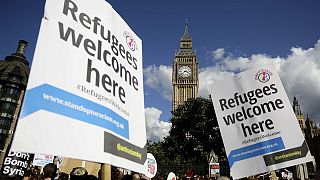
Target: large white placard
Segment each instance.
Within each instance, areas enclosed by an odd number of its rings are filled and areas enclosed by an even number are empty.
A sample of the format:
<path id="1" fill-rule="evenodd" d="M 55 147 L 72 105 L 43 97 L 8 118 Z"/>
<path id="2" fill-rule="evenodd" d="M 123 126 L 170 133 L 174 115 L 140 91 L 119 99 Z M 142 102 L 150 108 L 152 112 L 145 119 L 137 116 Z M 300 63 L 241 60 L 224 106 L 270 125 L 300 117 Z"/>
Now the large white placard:
<path id="1" fill-rule="evenodd" d="M 130 28 L 122 18 L 112 8 L 105 0 L 47 0 L 39 34 L 26 93 L 12 147 L 16 151 L 50 154 L 61 156 L 106 163 L 140 172 L 145 173 L 146 149 L 146 134 L 144 109 L 142 54 L 142 41 Z"/>
<path id="2" fill-rule="evenodd" d="M 229 79 L 225 79 L 219 82 L 215 82 L 211 95 L 228 159 L 231 170 L 231 175 L 236 179 L 286 167 L 307 162 L 312 161 L 311 155 L 303 135 L 277 72 L 272 67 L 263 67 L 249 70 L 241 73 Z"/>

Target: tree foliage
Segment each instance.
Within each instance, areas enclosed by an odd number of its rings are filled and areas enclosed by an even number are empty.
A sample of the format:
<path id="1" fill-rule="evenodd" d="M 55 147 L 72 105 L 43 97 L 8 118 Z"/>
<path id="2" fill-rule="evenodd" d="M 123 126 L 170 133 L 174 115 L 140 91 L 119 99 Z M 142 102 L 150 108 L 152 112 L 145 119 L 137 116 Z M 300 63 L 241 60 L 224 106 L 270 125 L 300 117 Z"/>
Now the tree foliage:
<path id="1" fill-rule="evenodd" d="M 190 99 L 180 106 L 173 112 L 170 121 L 172 125 L 169 136 L 165 137 L 163 141 L 155 143 L 149 143 L 148 147 L 148 151 L 153 152 L 153 154 L 157 160 L 159 169 L 163 173 L 168 173 L 164 166 L 168 166 L 169 163 L 176 167 L 182 164 L 197 164 L 202 165 L 206 172 L 210 161 L 212 160 L 214 153 L 219 157 L 219 161 L 224 160 L 225 162 L 225 153 L 219 129 L 212 102 L 210 99 L 202 98 L 197 98 L 195 99 Z"/>
<path id="2" fill-rule="evenodd" d="M 170 139 L 176 142 L 176 150 L 182 154 L 185 160 L 189 160 L 194 158 L 205 157 L 208 164 L 212 159 L 212 152 L 218 155 L 222 155 L 224 151 L 223 150 L 223 146 L 218 124 L 212 102 L 210 99 L 200 98 L 190 99 L 180 106 L 174 111 L 171 119 L 172 127 L 170 131 L 170 136 L 165 140 L 167 141 Z"/>

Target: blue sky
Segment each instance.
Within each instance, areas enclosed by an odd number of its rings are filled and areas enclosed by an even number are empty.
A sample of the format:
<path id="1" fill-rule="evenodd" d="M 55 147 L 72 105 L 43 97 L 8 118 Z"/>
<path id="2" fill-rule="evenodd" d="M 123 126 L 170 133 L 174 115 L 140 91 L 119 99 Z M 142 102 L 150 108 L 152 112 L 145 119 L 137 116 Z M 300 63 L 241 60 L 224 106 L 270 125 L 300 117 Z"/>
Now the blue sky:
<path id="1" fill-rule="evenodd" d="M 155 139 L 161 138 L 168 133 L 171 124 L 167 122 L 171 115 L 171 67 L 174 57 L 174 53 L 179 47 L 179 42 L 184 31 L 186 18 L 189 23 L 189 31 L 193 40 L 193 46 L 196 51 L 200 67 L 200 87 L 199 95 L 207 98 L 210 87 L 214 81 L 241 71 L 245 70 L 258 64 L 269 63 L 274 64 L 277 68 L 291 102 L 296 95 L 305 115 L 309 114 L 312 119 L 320 122 L 320 41 L 320 25 L 319 21 L 320 15 L 320 1 L 316 0 L 301 1 L 293 0 L 285 0 L 281 1 L 275 0 L 262 1 L 252 0 L 229 0 L 193 1 L 189 0 L 133 1 L 110 0 L 108 1 L 143 41 L 143 64 L 145 72 L 144 78 L 145 84 L 145 101 L 148 138 Z M 15 52 L 19 38 L 30 42 L 27 51 L 27 58 L 32 61 L 33 54 L 45 3 L 43 0 L 22 1 L 14 0 L 5 0 L 1 2 L 0 11 L 2 22 L 0 37 L 1 44 L 0 53 L 0 59 Z"/>

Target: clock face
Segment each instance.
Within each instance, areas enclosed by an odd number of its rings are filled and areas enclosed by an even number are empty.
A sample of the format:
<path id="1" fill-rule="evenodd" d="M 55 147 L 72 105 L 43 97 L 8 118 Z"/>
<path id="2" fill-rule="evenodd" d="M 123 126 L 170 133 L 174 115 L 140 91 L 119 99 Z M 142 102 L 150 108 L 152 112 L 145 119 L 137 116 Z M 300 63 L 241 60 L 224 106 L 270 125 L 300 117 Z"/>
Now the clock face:
<path id="1" fill-rule="evenodd" d="M 192 72 L 191 73 L 191 68 L 188 66 L 181 66 L 178 71 L 178 74 L 182 77 L 190 77 Z"/>

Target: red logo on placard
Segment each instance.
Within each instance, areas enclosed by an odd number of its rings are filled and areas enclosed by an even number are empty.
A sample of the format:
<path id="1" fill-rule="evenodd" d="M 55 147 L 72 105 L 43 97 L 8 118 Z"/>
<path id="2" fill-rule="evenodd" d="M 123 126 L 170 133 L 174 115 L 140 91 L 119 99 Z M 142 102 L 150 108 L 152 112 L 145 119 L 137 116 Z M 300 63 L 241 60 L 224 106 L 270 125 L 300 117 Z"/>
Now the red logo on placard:
<path id="1" fill-rule="evenodd" d="M 260 82 L 264 83 L 268 82 L 271 78 L 272 74 L 273 75 L 271 71 L 267 69 L 262 69 L 258 71 L 255 75 L 255 79 L 260 81 Z"/>
<path id="2" fill-rule="evenodd" d="M 135 39 L 133 37 L 129 32 L 125 31 L 123 34 L 126 40 L 126 42 L 129 48 L 133 51 L 137 50 L 138 49 L 137 46 Z"/>

